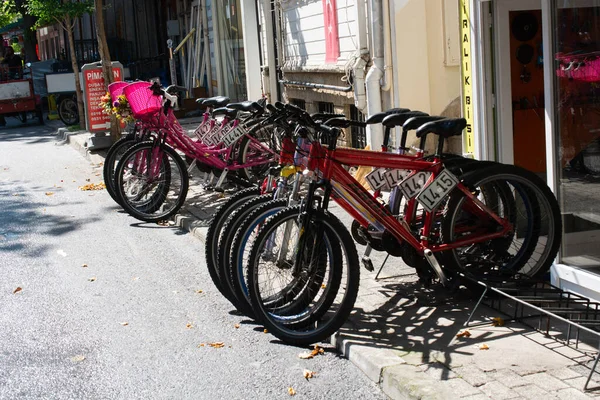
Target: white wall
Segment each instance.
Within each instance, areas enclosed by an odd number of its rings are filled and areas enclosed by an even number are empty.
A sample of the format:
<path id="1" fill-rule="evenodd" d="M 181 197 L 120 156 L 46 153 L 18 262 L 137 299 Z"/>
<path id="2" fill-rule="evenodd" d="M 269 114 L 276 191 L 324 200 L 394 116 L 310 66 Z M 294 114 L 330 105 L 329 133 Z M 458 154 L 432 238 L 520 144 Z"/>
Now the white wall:
<path id="1" fill-rule="evenodd" d="M 282 1 L 283 26 L 285 31 L 284 40 L 284 54 L 286 67 L 317 66 L 325 64 L 326 53 L 323 8 L 322 0 L 297 1 Z M 337 63 L 343 65 L 353 55 L 356 50 L 354 4 L 353 0 L 336 0 L 340 50 L 340 56 Z"/>

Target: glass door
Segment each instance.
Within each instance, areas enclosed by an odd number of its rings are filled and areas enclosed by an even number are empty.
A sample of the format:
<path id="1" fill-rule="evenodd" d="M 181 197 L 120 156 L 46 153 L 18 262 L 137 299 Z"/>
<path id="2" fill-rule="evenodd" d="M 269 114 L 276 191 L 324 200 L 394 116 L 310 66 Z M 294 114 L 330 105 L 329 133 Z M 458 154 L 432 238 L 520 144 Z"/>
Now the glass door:
<path id="1" fill-rule="evenodd" d="M 555 95 L 556 101 L 555 108 L 556 142 L 558 147 L 556 164 L 558 193 L 563 214 L 563 242 L 561 254 L 561 263 L 600 273 L 600 69 L 600 0 L 554 0 L 553 33 Z"/>
<path id="2" fill-rule="evenodd" d="M 242 101 L 247 100 L 247 92 L 242 23 L 240 0 L 216 0 L 213 4 L 215 8 L 213 15 L 217 19 L 218 37 L 220 48 L 220 70 L 218 76 L 222 77 L 223 82 L 219 84 L 222 95 L 227 95 L 233 101 Z"/>

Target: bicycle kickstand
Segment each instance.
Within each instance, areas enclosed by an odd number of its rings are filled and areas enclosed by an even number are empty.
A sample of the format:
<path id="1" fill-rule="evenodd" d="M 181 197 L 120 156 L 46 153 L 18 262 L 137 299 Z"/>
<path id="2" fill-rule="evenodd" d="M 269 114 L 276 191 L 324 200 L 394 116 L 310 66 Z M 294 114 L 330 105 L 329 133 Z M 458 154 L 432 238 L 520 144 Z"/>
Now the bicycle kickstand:
<path id="1" fill-rule="evenodd" d="M 222 186 L 229 171 L 226 167 L 222 172 L 218 180 L 216 186 L 215 184 L 214 190 L 218 192 L 224 192 L 224 190 L 222 187 Z"/>

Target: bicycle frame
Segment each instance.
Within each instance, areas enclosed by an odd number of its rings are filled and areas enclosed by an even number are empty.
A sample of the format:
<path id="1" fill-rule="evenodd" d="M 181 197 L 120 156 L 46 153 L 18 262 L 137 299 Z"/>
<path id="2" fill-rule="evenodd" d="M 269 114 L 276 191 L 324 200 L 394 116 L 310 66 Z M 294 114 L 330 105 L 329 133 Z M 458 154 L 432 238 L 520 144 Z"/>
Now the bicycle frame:
<path id="1" fill-rule="evenodd" d="M 472 203 L 470 210 L 474 210 L 483 217 L 492 219 L 502 227 L 501 231 L 481 235 L 475 240 L 468 238 L 451 243 L 437 244 L 430 244 L 429 240 L 436 212 L 426 212 L 424 224 L 419 240 L 412 234 L 405 220 L 400 221 L 383 205 L 344 169 L 341 165 L 356 165 L 396 169 L 411 170 L 413 175 L 420 172 L 432 172 L 425 185 L 430 184 L 445 168 L 438 156 L 432 161 L 419 160 L 414 156 L 346 148 L 335 149 L 331 150 L 315 140 L 311 146 L 307 170 L 317 173 L 321 181 L 313 184 L 313 188 L 324 187 L 326 192 L 322 207 L 326 209 L 329 196 L 363 226 L 373 225 L 380 230 L 387 230 L 400 242 L 406 242 L 422 256 L 427 249 L 433 252 L 440 252 L 504 236 L 513 229 L 512 225 L 497 215 L 477 198 L 461 181 L 454 190 L 460 190 Z M 310 196 L 314 190 L 308 190 Z M 312 200 L 306 203 L 312 206 Z"/>

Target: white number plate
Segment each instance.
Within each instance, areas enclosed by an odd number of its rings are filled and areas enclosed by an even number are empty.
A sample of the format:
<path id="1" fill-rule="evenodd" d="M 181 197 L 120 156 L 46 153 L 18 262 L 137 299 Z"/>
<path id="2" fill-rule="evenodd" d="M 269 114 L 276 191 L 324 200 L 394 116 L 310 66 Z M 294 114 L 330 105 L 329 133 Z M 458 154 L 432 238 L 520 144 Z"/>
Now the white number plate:
<path id="1" fill-rule="evenodd" d="M 400 182 L 402 181 L 410 175 L 410 171 L 408 170 L 394 169 L 387 171 L 384 176 L 387 183 L 390 188 L 394 187 L 395 186 Z"/>
<path id="2" fill-rule="evenodd" d="M 417 200 L 428 212 L 433 211 L 444 199 L 449 192 L 459 183 L 459 179 L 447 170 L 443 170 L 436 178 L 433 182 L 432 182 L 418 195 Z"/>
<path id="3" fill-rule="evenodd" d="M 399 187 L 406 198 L 409 199 L 414 197 L 418 195 L 424 187 L 431 174 L 430 172 L 415 172 L 405 179 L 399 184 Z"/>
<path id="4" fill-rule="evenodd" d="M 380 189 L 386 185 L 386 181 L 384 176 L 387 170 L 383 168 L 379 168 L 370 173 L 366 176 L 366 178 L 373 191 Z"/>
<path id="5" fill-rule="evenodd" d="M 223 137 L 222 141 L 225 147 L 229 147 L 233 144 L 246 133 L 242 126 L 238 125 L 236 128 L 232 129 L 227 133 Z"/>

